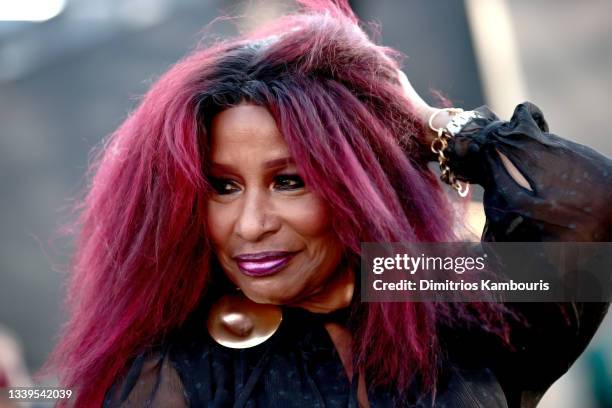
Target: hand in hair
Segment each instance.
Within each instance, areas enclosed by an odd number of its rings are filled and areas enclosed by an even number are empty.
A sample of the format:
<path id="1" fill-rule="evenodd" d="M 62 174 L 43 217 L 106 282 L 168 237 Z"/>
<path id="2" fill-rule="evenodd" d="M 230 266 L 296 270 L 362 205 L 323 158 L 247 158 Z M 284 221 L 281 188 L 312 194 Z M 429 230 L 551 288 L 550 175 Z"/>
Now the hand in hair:
<path id="1" fill-rule="evenodd" d="M 416 114 L 425 130 L 427 137 L 428 143 L 431 143 L 437 134 L 429 128 L 428 123 L 429 118 L 439 109 L 427 104 L 414 88 L 403 71 L 398 70 L 398 78 L 406 96 L 415 110 Z M 505 167 L 516 183 L 525 189 L 532 190 L 527 181 L 510 160 L 504 155 L 498 152 Z M 446 112 L 441 112 L 435 116 L 433 123 L 434 127 L 438 128 L 446 126 L 452 117 Z M 435 159 L 434 155 L 431 159 Z"/>

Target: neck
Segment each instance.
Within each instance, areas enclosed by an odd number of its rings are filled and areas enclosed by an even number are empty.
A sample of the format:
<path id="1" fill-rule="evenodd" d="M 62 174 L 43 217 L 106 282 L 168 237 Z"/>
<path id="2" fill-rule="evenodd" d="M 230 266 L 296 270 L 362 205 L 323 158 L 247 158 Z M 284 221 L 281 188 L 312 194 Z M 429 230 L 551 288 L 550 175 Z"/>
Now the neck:
<path id="1" fill-rule="evenodd" d="M 301 301 L 289 306 L 299 307 L 314 313 L 329 313 L 349 306 L 353 297 L 355 286 L 355 274 L 353 268 L 347 267 L 342 272 L 338 273 L 331 279 L 315 294 Z"/>

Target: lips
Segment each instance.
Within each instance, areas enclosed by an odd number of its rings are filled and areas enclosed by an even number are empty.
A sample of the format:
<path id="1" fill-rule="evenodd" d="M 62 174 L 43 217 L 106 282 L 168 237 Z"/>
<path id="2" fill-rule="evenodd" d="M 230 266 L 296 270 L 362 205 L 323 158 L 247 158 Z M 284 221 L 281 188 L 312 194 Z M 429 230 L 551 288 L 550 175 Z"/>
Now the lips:
<path id="1" fill-rule="evenodd" d="M 234 257 L 238 267 L 244 275 L 258 277 L 271 275 L 281 270 L 291 259 L 296 254 L 295 252 L 275 251 L 273 252 L 264 252 L 248 254 L 242 254 Z"/>

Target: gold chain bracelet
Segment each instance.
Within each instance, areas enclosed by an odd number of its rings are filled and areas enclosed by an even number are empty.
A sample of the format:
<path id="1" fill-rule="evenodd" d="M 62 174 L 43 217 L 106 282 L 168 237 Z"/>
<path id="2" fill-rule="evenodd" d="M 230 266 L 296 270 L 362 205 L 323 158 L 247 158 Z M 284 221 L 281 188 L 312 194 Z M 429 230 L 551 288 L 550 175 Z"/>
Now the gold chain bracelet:
<path id="1" fill-rule="evenodd" d="M 451 132 L 445 127 L 437 128 L 433 127 L 433 121 L 437 114 L 441 112 L 446 112 L 450 115 L 456 115 L 463 112 L 463 109 L 459 108 L 446 108 L 437 110 L 429 117 L 428 124 L 431 130 L 437 133 L 437 137 L 431 142 L 431 151 L 437 155 L 438 160 L 441 173 L 440 179 L 455 189 L 460 197 L 466 197 L 469 191 L 469 184 L 467 183 L 464 185 L 456 179 L 454 174 L 450 169 L 448 165 L 448 157 L 444 156 L 444 151 L 448 146 L 448 142 L 453 136 Z"/>

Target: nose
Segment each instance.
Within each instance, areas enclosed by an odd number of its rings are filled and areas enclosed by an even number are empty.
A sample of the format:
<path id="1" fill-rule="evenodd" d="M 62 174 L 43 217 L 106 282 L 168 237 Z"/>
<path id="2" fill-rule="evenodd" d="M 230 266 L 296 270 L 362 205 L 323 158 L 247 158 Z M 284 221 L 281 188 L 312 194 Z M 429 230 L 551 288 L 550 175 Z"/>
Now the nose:
<path id="1" fill-rule="evenodd" d="M 279 219 L 274 213 L 271 198 L 266 192 L 257 190 L 251 191 L 247 190 L 244 195 L 241 211 L 235 224 L 235 233 L 241 238 L 246 241 L 257 242 L 279 230 L 280 224 Z"/>

